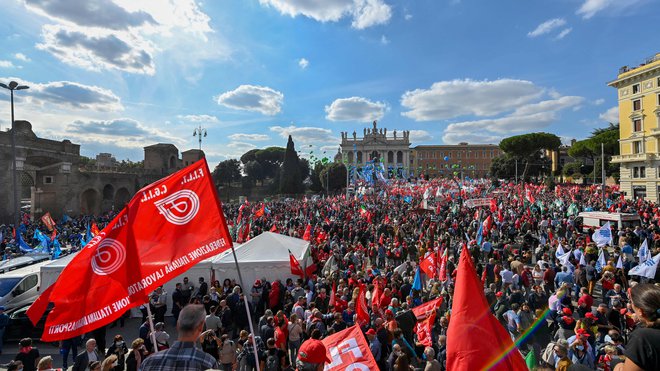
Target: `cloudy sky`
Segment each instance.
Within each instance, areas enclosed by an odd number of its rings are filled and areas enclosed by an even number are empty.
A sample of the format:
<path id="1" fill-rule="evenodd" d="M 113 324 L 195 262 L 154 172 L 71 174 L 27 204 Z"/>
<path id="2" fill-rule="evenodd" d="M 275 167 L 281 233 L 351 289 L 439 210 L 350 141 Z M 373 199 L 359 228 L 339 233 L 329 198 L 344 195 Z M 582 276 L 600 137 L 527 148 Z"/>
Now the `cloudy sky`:
<path id="1" fill-rule="evenodd" d="M 119 159 L 142 160 L 144 145 L 169 141 L 183 150 L 198 146 L 192 130 L 200 125 L 209 131 L 202 145 L 212 163 L 240 155 L 249 149 L 274 145 L 284 146 L 287 135 L 292 134 L 300 151 L 336 153 L 341 131 L 359 132 L 375 119 L 390 130 L 410 130 L 413 144 L 494 143 L 507 136 L 530 131 L 549 131 L 566 139 L 586 137 L 592 129 L 617 119 L 615 90 L 607 86 L 622 65 L 637 65 L 660 50 L 655 38 L 660 32 L 660 5 L 656 0 L 494 0 L 206 0 L 4 0 L 0 37 L 0 81 L 16 80 L 31 87 L 16 94 L 16 118 L 30 120 L 38 135 L 81 143 L 84 156 L 110 151 Z M 9 96 L 4 90 L 0 103 L 0 131 L 9 127 Z"/>

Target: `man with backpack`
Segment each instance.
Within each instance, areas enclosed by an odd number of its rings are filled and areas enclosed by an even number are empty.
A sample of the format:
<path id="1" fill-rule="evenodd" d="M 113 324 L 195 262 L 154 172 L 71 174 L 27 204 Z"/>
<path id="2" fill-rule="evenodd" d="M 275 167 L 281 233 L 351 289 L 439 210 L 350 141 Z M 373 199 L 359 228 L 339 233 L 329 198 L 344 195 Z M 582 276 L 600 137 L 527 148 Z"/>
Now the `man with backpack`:
<path id="1" fill-rule="evenodd" d="M 275 342 L 274 338 L 269 338 L 266 343 L 267 347 L 263 359 L 264 364 L 262 365 L 261 369 L 265 371 L 282 371 L 286 366 L 286 352 L 282 350 L 275 347 Z"/>

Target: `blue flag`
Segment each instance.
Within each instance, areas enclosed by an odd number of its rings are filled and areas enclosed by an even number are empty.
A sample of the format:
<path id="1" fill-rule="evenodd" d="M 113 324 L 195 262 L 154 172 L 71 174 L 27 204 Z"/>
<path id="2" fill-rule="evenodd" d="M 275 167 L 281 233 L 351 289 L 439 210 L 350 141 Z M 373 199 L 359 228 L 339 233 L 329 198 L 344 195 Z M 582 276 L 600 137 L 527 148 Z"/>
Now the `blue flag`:
<path id="1" fill-rule="evenodd" d="M 33 252 L 36 250 L 32 248 L 24 241 L 20 232 L 16 232 L 16 243 L 20 250 L 27 253 L 29 252 Z"/>
<path id="2" fill-rule="evenodd" d="M 421 277 L 420 272 L 420 267 L 418 266 L 415 274 L 411 292 L 410 294 L 412 297 L 412 290 L 414 290 L 421 291 L 422 289 Z"/>
<path id="3" fill-rule="evenodd" d="M 66 214 L 65 213 L 62 217 L 62 224 L 69 222 L 72 219 Z"/>
<path id="4" fill-rule="evenodd" d="M 89 223 L 88 222 L 86 229 L 86 233 L 85 237 L 86 243 L 90 241 L 93 237 L 91 233 L 90 227 L 91 227 Z"/>
<path id="5" fill-rule="evenodd" d="M 412 202 L 412 197 L 410 196 L 404 196 L 403 200 L 405 201 L 403 202 L 410 203 Z"/>
<path id="6" fill-rule="evenodd" d="M 482 245 L 483 235 L 483 224 L 481 221 L 479 224 L 479 228 L 477 232 L 476 241 L 477 245 L 480 246 Z"/>
<path id="7" fill-rule="evenodd" d="M 61 246 L 58 239 L 56 237 L 53 242 L 53 249 L 52 260 L 57 259 L 58 259 L 61 254 Z"/>
<path id="8" fill-rule="evenodd" d="M 36 228 L 34 233 L 33 238 L 39 241 L 38 249 L 44 249 L 44 248 L 49 251 L 49 241 L 51 240 L 38 229 L 37 230 Z"/>

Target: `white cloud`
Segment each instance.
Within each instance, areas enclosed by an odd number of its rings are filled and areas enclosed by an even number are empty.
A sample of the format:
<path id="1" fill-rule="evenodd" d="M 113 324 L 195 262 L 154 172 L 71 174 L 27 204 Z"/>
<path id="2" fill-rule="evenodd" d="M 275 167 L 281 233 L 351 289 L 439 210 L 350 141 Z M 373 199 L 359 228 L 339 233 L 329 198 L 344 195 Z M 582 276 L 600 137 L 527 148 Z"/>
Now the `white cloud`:
<path id="1" fill-rule="evenodd" d="M 572 30 L 572 28 L 565 28 L 557 35 L 555 39 L 558 40 L 560 40 L 567 36 Z"/>
<path id="2" fill-rule="evenodd" d="M 200 123 L 218 123 L 219 121 L 217 117 L 215 116 L 202 114 L 200 115 L 177 115 L 177 119 L 178 118 L 183 121 L 187 122 Z"/>
<path id="3" fill-rule="evenodd" d="M 76 82 L 64 81 L 54 81 L 46 83 L 40 83 L 32 82 L 11 77 L 0 77 L 0 81 L 18 81 L 20 84 L 29 86 L 29 89 L 23 94 L 16 95 L 17 100 L 25 101 L 32 108 L 43 111 L 44 106 L 48 105 L 52 108 L 97 111 L 104 112 L 123 111 L 123 106 L 119 97 L 110 90 L 95 86 L 81 84 Z"/>
<path id="4" fill-rule="evenodd" d="M 531 31 L 526 35 L 531 38 L 537 37 L 549 33 L 555 29 L 559 28 L 565 25 L 566 21 L 562 18 L 555 18 L 546 21 L 540 24 L 532 31 Z"/>
<path id="5" fill-rule="evenodd" d="M 600 98 L 595 100 L 592 103 L 597 106 L 602 105 L 605 101 L 605 99 Z"/>
<path id="6" fill-rule="evenodd" d="M 155 142 L 162 142 L 182 144 L 181 140 L 167 133 L 148 127 L 133 119 L 127 118 L 109 120 L 77 120 L 66 126 L 63 133 L 58 133 L 58 135 L 63 135 L 75 142 L 82 143 L 95 143 L 103 145 L 110 145 L 125 148 L 140 148 Z"/>
<path id="7" fill-rule="evenodd" d="M 308 66 L 309 65 L 309 61 L 305 58 L 301 58 L 300 60 L 299 58 L 298 64 L 301 69 L 306 69 Z"/>
<path id="8" fill-rule="evenodd" d="M 233 140 L 234 141 L 265 141 L 270 139 L 271 138 L 267 135 L 263 134 L 252 134 L 238 133 L 234 133 L 236 134 L 229 135 L 229 139 Z"/>
<path id="9" fill-rule="evenodd" d="M 434 138 L 430 134 L 430 133 L 424 130 L 409 130 L 410 134 L 410 141 L 414 143 L 429 141 Z"/>
<path id="10" fill-rule="evenodd" d="M 290 0 L 258 0 L 262 5 L 271 6 L 277 10 L 282 14 L 294 17 L 302 15 L 320 22 L 336 22 L 345 17 L 352 16 L 352 27 L 358 29 L 362 29 L 376 25 L 387 23 L 391 17 L 391 7 L 381 0 L 334 0 L 312 1 Z"/>
<path id="11" fill-rule="evenodd" d="M 331 121 L 350 121 L 369 122 L 381 119 L 387 109 L 387 104 L 380 102 L 374 102 L 362 97 L 352 97 L 348 98 L 335 99 L 330 106 L 325 106 L 326 118 Z"/>
<path id="12" fill-rule="evenodd" d="M 380 42 L 384 45 L 388 45 L 390 42 L 390 40 L 384 35 L 382 35 L 381 38 Z"/>
<path id="13" fill-rule="evenodd" d="M 364 29 L 375 25 L 386 24 L 390 19 L 392 14 L 391 7 L 380 0 L 355 0 L 355 7 L 353 11 L 353 17 L 352 27 L 356 29 Z"/>
<path id="14" fill-rule="evenodd" d="M 146 41 L 129 33 L 109 32 L 100 31 L 95 33 L 91 33 L 84 29 L 79 29 L 57 25 L 45 25 L 42 30 L 43 42 L 36 45 L 39 49 L 47 51 L 65 63 L 91 70 L 98 71 L 105 69 L 116 69 L 120 71 L 152 75 L 156 72 L 152 54 L 153 47 Z"/>
<path id="15" fill-rule="evenodd" d="M 635 5 L 644 1 L 645 0 L 585 0 L 581 6 L 576 12 L 577 15 L 581 15 L 585 19 L 590 19 L 596 14 L 603 11 L 610 10 L 612 14 L 618 13 L 627 8 L 631 8 Z"/>
<path id="16" fill-rule="evenodd" d="M 20 66 L 15 66 L 11 61 L 5 60 L 0 60 L 0 68 L 20 68 Z"/>
<path id="17" fill-rule="evenodd" d="M 613 106 L 615 107 L 612 107 L 606 111 L 599 115 L 599 118 L 604 121 L 611 123 L 618 123 L 619 121 L 619 107 L 617 106 Z"/>
<path id="18" fill-rule="evenodd" d="M 218 104 L 235 109 L 259 112 L 266 115 L 274 115 L 280 112 L 283 103 L 284 95 L 280 92 L 268 87 L 249 85 L 241 85 L 234 90 L 223 93 L 215 98 Z"/>
<path id="19" fill-rule="evenodd" d="M 541 96 L 544 91 L 529 81 L 522 80 L 502 79 L 491 81 L 478 81 L 466 79 L 462 80 L 443 81 L 434 83 L 430 89 L 419 89 L 405 92 L 402 96 L 401 105 L 409 110 L 401 114 L 417 121 L 430 121 L 447 119 L 465 115 L 490 116 L 520 107 Z"/>
<path id="20" fill-rule="evenodd" d="M 258 148 L 256 146 L 256 145 L 250 143 L 238 142 L 233 142 L 226 145 L 229 149 L 230 148 L 236 152 L 243 153 L 244 153 L 252 149 Z"/>
<path id="21" fill-rule="evenodd" d="M 25 62 L 30 62 L 31 60 L 30 58 L 25 55 L 21 53 L 15 53 L 14 56 L 15 59 Z"/>
<path id="22" fill-rule="evenodd" d="M 307 144 L 314 142 L 332 142 L 339 143 L 339 139 L 332 135 L 332 131 L 328 129 L 317 127 L 299 127 L 292 125 L 287 127 L 277 126 L 270 127 L 270 131 L 274 132 L 280 135 L 281 138 L 287 139 L 290 134 L 293 138 L 294 142 L 298 142 Z"/>
<path id="23" fill-rule="evenodd" d="M 566 96 L 558 97 L 552 99 L 528 104 L 516 108 L 512 113 L 496 118 L 467 121 L 449 124 L 443 134 L 443 142 L 450 143 L 468 142 L 473 143 L 496 143 L 504 137 L 517 133 L 528 132 L 543 129 L 549 126 L 557 120 L 559 112 L 566 109 L 578 107 L 584 101 L 584 97 L 572 96 Z"/>

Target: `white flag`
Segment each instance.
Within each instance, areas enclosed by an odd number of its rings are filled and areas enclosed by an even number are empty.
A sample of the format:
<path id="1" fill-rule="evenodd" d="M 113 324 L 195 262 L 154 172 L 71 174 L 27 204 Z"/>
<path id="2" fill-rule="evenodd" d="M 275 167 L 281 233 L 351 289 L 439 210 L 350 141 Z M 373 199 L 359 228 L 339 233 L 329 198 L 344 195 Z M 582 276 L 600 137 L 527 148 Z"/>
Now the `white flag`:
<path id="1" fill-rule="evenodd" d="M 556 254 L 555 254 L 557 259 L 561 259 L 561 257 L 565 255 L 565 254 L 562 244 L 561 246 L 561 242 L 559 242 L 556 252 Z"/>
<path id="2" fill-rule="evenodd" d="M 643 263 L 641 263 L 637 266 L 633 268 L 629 271 L 629 275 L 634 275 L 646 277 L 651 279 L 655 277 L 656 272 L 658 265 L 659 260 L 660 262 L 660 254 L 656 254 L 652 259 L 648 259 Z"/>
<path id="3" fill-rule="evenodd" d="M 574 267 L 572 263 L 570 263 L 569 259 L 571 255 L 571 251 L 567 252 L 560 257 L 559 258 L 561 265 L 566 267 L 571 271 L 575 270 L 574 269 Z"/>
<path id="4" fill-rule="evenodd" d="M 638 254 L 639 262 L 640 264 L 646 261 L 649 257 L 649 252 L 646 238 L 643 242 L 639 249 Z"/>
<path id="5" fill-rule="evenodd" d="M 623 269 L 622 256 L 620 255 L 617 262 L 616 267 L 618 269 Z"/>
<path id="6" fill-rule="evenodd" d="M 579 265 L 584 266 L 586 266 L 586 262 L 584 256 L 584 254 L 581 254 L 580 256 Z"/>
<path id="7" fill-rule="evenodd" d="M 612 235 L 610 227 L 610 223 L 609 221 L 593 233 L 592 240 L 596 243 L 598 247 L 606 246 L 607 244 L 612 245 Z"/>
<path id="8" fill-rule="evenodd" d="M 596 263 L 596 267 L 595 267 L 598 272 L 601 272 L 604 267 L 605 267 L 607 263 L 605 259 L 603 250 L 601 249 Z"/>
<path id="9" fill-rule="evenodd" d="M 574 249 L 576 250 L 573 250 L 573 254 L 575 259 L 580 259 L 580 258 L 582 255 L 582 251 L 578 249 Z"/>

